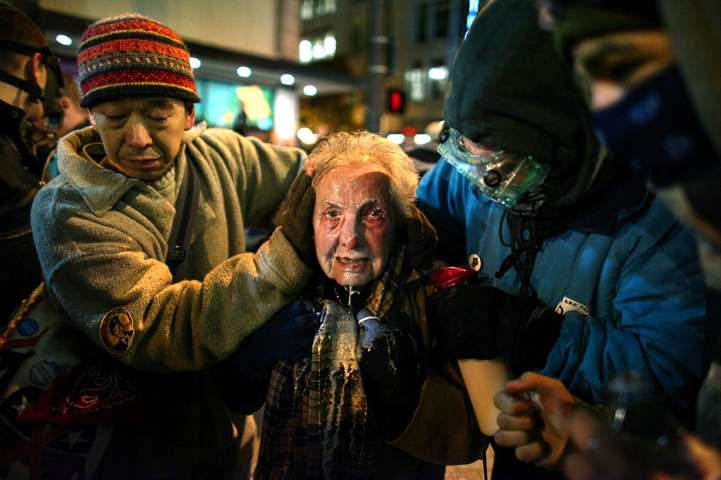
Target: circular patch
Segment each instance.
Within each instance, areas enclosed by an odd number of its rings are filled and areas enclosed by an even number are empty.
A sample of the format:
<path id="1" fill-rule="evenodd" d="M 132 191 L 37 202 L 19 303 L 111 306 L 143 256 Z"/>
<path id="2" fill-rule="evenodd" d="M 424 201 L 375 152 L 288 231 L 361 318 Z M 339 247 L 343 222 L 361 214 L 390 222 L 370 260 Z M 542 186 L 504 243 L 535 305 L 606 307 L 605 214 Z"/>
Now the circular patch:
<path id="1" fill-rule="evenodd" d="M 52 383 L 57 376 L 60 370 L 57 364 L 47 360 L 38 363 L 32 367 L 29 372 L 29 376 L 32 383 L 40 387 L 43 387 Z"/>
<path id="2" fill-rule="evenodd" d="M 25 337 L 29 337 L 33 335 L 38 331 L 39 325 L 35 320 L 31 319 L 26 319 L 21 322 L 17 327 L 17 331 L 21 336 Z"/>
<path id="3" fill-rule="evenodd" d="M 469 267 L 476 271 L 480 271 L 480 270 L 482 266 L 482 262 L 480 258 L 477 254 L 472 254 L 469 258 Z"/>
<path id="4" fill-rule="evenodd" d="M 120 307 L 111 311 L 104 316 L 100 325 L 100 339 L 103 346 L 111 353 L 117 355 L 121 355 L 125 354 L 131 345 L 134 337 L 133 319 L 128 310 L 122 307 Z"/>

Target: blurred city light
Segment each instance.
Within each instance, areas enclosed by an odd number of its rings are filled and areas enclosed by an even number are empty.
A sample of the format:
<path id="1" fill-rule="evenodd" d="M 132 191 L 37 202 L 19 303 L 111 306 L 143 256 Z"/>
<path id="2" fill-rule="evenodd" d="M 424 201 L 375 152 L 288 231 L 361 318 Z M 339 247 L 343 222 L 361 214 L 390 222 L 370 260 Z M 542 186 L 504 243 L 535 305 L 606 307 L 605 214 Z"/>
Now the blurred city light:
<path id="1" fill-rule="evenodd" d="M 448 71 L 447 67 L 436 67 L 430 69 L 428 74 L 430 78 L 436 80 L 440 80 L 444 79 L 448 77 Z"/>
<path id="2" fill-rule="evenodd" d="M 190 57 L 190 64 L 192 68 L 196 69 L 200 67 L 201 63 L 201 62 L 198 58 L 194 57 Z"/>
<path id="3" fill-rule="evenodd" d="M 398 145 L 402 144 L 405 140 L 405 135 L 401 134 L 388 134 L 387 139 L 394 143 Z"/>
<path id="4" fill-rule="evenodd" d="M 317 59 L 323 59 L 325 56 L 325 48 L 323 44 L 319 43 L 318 43 L 313 46 L 312 53 L 313 51 L 313 57 Z"/>
<path id="5" fill-rule="evenodd" d="M 312 59 L 312 43 L 308 40 L 302 40 L 299 45 L 299 61 L 302 63 L 309 63 Z"/>
<path id="6" fill-rule="evenodd" d="M 327 57 L 333 57 L 336 50 L 336 39 L 332 36 L 327 36 L 324 40 L 324 47 L 325 53 Z"/>
<path id="7" fill-rule="evenodd" d="M 249 77 L 251 74 L 251 69 L 246 66 L 242 66 L 237 69 L 237 74 L 241 77 Z"/>
<path id="8" fill-rule="evenodd" d="M 312 132 L 309 128 L 305 127 L 299 129 L 297 133 L 297 137 L 305 144 L 311 144 L 315 143 L 317 139 L 317 135 Z"/>
<path id="9" fill-rule="evenodd" d="M 273 124 L 272 119 L 268 117 L 265 117 L 258 119 L 257 124 L 258 128 L 263 131 L 266 131 L 272 128 Z"/>
<path id="10" fill-rule="evenodd" d="M 224 123 L 229 124 L 234 120 L 234 114 L 230 112 L 226 112 L 222 115 L 222 119 Z"/>
<path id="11" fill-rule="evenodd" d="M 468 15 L 466 21 L 466 35 L 468 30 L 471 26 L 474 20 L 478 13 L 479 9 L 479 0 L 469 0 L 469 8 Z"/>
<path id="12" fill-rule="evenodd" d="M 295 79 L 293 75 L 289 74 L 283 74 L 280 78 L 281 83 L 285 85 L 293 85 L 295 81 Z"/>
<path id="13" fill-rule="evenodd" d="M 304 94 L 308 96 L 312 96 L 316 95 L 317 91 L 317 89 L 315 86 L 311 85 L 306 85 L 303 89 Z"/>
<path id="14" fill-rule="evenodd" d="M 72 44 L 72 39 L 66 35 L 60 34 L 55 38 L 57 42 L 63 45 L 67 46 Z"/>
<path id="15" fill-rule="evenodd" d="M 427 134 L 423 133 L 424 134 L 416 134 L 414 137 L 414 142 L 418 145 L 423 145 L 429 143 L 431 140 L 431 136 Z"/>

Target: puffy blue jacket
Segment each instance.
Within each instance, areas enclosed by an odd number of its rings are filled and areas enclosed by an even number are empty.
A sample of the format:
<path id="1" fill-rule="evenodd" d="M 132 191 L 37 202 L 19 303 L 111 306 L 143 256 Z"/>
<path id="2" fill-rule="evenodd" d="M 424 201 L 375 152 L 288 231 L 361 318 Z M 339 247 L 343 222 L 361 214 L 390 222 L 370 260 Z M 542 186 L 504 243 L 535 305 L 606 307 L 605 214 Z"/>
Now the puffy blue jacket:
<path id="1" fill-rule="evenodd" d="M 705 309 L 704 286 L 693 237 L 689 230 L 678 223 L 662 203 L 641 190 L 641 199 L 631 211 L 617 211 L 607 232 L 581 222 L 562 233 L 543 242 L 534 264 L 530 284 L 541 300 L 566 315 L 560 335 L 541 373 L 561 380 L 575 395 L 598 404 L 603 402 L 606 382 L 614 373 L 635 370 L 653 381 L 655 397 L 682 408 L 691 406 L 692 396 L 703 372 L 703 342 Z M 518 294 L 521 286 L 513 268 L 498 280 L 494 275 L 511 251 L 498 238 L 504 209 L 479 192 L 449 164 L 442 160 L 422 180 L 418 190 L 418 205 L 438 231 L 441 246 L 449 251 L 465 251 L 465 262 L 473 254 L 478 255 L 482 265 L 479 272 L 484 284 L 496 287 L 508 293 Z M 505 222 L 502 231 L 505 241 L 510 238 Z"/>

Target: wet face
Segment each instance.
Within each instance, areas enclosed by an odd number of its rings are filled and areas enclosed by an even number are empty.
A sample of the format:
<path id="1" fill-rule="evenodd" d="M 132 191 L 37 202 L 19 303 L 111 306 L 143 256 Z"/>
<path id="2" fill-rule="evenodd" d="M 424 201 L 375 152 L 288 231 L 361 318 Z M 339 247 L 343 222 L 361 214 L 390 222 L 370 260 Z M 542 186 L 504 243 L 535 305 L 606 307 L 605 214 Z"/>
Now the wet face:
<path id="1" fill-rule="evenodd" d="M 393 239 L 395 221 L 391 207 L 390 180 L 385 172 L 374 166 L 340 167 L 327 173 L 316 185 L 316 200 L 313 217 L 313 223 L 317 258 L 325 274 L 343 286 L 361 287 L 379 276 L 386 266 Z"/>
<path id="2" fill-rule="evenodd" d="M 672 64 L 674 60 L 673 52 L 668 36 L 661 30 L 637 30 L 616 32 L 582 40 L 574 46 L 571 52 L 575 70 L 584 86 L 590 94 L 590 106 L 592 110 L 600 110 L 621 100 L 628 91 L 641 84 Z"/>
<path id="3" fill-rule="evenodd" d="M 130 98 L 122 100 L 102 103 L 92 108 L 90 118 L 91 122 L 99 131 L 105 151 L 111 163 L 120 171 L 128 176 L 142 180 L 153 180 L 158 178 L 171 166 L 179 151 L 184 131 L 193 127 L 194 111 L 186 112 L 185 104 L 181 100 L 166 98 Z"/>

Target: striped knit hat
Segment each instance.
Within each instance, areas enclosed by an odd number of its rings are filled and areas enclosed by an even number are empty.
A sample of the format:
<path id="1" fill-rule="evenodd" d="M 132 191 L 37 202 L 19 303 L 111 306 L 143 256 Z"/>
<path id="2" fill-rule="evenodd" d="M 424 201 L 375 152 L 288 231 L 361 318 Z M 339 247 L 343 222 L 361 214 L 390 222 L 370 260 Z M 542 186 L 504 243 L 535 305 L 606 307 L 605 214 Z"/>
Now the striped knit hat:
<path id="1" fill-rule="evenodd" d="M 189 51 L 180 37 L 171 29 L 147 17 L 136 14 L 123 14 L 100 20 L 89 26 L 82 36 L 78 59 L 79 77 L 82 96 L 81 107 L 90 108 L 100 103 L 131 97 L 168 97 L 193 102 L 200 102 L 189 60 Z"/>

